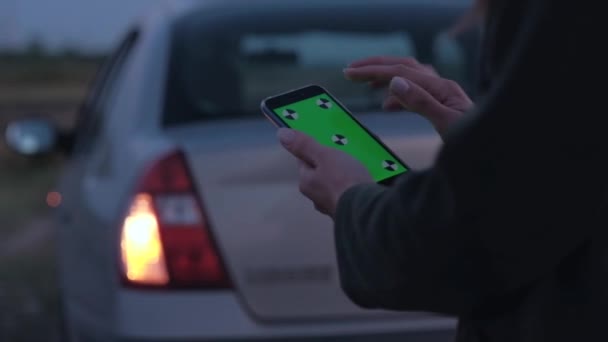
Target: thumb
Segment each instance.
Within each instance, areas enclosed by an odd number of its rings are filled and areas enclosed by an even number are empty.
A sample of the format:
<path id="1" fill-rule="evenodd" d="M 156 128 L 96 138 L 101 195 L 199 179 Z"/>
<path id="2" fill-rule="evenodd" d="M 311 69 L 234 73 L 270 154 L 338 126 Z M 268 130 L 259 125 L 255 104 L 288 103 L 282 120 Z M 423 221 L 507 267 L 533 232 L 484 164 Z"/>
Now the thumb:
<path id="1" fill-rule="evenodd" d="M 293 155 L 304 162 L 308 164 L 312 167 L 316 166 L 316 161 L 322 152 L 323 147 L 312 138 L 304 133 L 294 130 L 286 128 L 280 128 L 277 133 L 277 137 L 285 149 L 289 151 Z"/>
<path id="2" fill-rule="evenodd" d="M 408 81 L 401 77 L 394 77 L 390 83 L 389 90 L 391 96 L 401 103 L 402 106 L 413 112 L 426 116 L 430 119 L 437 116 L 441 116 L 445 112 L 450 110 L 442 104 L 428 92 L 413 82 Z"/>

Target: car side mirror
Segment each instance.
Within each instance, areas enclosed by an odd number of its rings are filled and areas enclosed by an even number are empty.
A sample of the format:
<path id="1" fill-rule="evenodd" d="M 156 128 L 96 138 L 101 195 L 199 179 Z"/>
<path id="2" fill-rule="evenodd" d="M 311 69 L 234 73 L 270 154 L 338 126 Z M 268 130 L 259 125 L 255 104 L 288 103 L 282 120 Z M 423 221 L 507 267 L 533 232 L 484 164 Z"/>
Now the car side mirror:
<path id="1" fill-rule="evenodd" d="M 46 155 L 54 151 L 57 147 L 60 138 L 58 128 L 48 119 L 25 119 L 13 121 L 7 125 L 4 136 L 6 144 L 12 150 L 20 155 L 28 157 L 36 157 Z"/>

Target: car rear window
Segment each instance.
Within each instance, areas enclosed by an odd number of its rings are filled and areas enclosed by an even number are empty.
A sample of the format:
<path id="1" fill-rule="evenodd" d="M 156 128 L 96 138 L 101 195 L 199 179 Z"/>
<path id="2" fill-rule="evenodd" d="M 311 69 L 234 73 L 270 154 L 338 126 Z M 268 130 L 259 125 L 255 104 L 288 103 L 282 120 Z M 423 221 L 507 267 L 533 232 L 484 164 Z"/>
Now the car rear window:
<path id="1" fill-rule="evenodd" d="M 379 110 L 385 91 L 370 89 L 366 84 L 355 84 L 344 79 L 342 69 L 353 60 L 376 55 L 413 56 L 426 63 L 432 63 L 440 73 L 469 87 L 473 84 L 474 45 L 468 46 L 472 42 L 446 39 L 441 33 L 459 13 L 452 10 L 449 16 L 441 15 L 442 11 L 425 11 L 429 16 L 426 21 L 411 21 L 406 24 L 398 20 L 387 20 L 385 11 L 370 8 L 369 12 L 363 8 L 358 11 L 343 12 L 339 20 L 324 21 L 319 12 L 301 10 L 290 14 L 286 8 L 281 15 L 264 12 L 239 13 L 231 11 L 224 15 L 203 11 L 184 17 L 176 26 L 174 30 L 165 106 L 164 125 L 174 125 L 198 121 L 260 116 L 259 105 L 265 97 L 310 84 L 319 84 L 337 96 L 347 107 L 356 112 Z"/>

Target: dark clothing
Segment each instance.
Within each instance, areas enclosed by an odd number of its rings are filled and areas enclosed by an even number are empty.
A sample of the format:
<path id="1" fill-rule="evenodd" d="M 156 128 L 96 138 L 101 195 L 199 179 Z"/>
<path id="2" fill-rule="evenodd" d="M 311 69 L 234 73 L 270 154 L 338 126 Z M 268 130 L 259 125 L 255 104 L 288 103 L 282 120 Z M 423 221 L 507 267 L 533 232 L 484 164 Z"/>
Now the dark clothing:
<path id="1" fill-rule="evenodd" d="M 352 300 L 363 307 L 397 310 L 431 311 L 460 317 L 458 341 L 552 342 L 561 341 L 608 341 L 608 259 L 608 160 L 605 84 L 593 85 L 597 79 L 604 80 L 606 59 L 595 46 L 602 43 L 598 4 L 590 1 L 542 0 L 497 0 L 490 14 L 484 62 L 486 94 L 477 109 L 448 133 L 434 166 L 427 170 L 410 172 L 389 188 L 379 185 L 359 185 L 348 190 L 340 200 L 335 219 L 336 244 L 342 287 Z"/>

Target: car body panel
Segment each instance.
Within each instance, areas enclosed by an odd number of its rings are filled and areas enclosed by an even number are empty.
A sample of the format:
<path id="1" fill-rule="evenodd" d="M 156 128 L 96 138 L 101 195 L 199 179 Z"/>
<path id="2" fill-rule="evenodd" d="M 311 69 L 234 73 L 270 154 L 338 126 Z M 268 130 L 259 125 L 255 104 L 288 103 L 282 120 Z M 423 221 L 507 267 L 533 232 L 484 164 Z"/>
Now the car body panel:
<path id="1" fill-rule="evenodd" d="M 268 325 L 253 321 L 247 313 L 243 311 L 240 300 L 232 291 L 220 291 L 208 296 L 195 295 L 190 293 L 182 293 L 162 294 L 157 292 L 121 291 L 120 296 L 118 335 L 126 339 L 143 340 L 193 340 L 256 339 L 263 338 L 267 339 L 293 337 L 308 338 L 363 334 L 401 333 L 406 342 L 408 334 L 436 331 L 454 331 L 455 323 L 454 319 L 436 316 L 431 318 L 404 316 L 391 319 L 371 320 L 354 320 L 289 322 Z M 214 314 L 201 315 L 201 308 L 205 308 Z M 177 321 L 174 317 L 181 317 Z"/>
<path id="2" fill-rule="evenodd" d="M 340 288 L 337 268 L 331 219 L 316 211 L 309 200 L 298 192 L 296 162 L 277 143 L 272 125 L 261 118 L 197 125 L 168 132 L 186 153 L 206 208 L 212 229 L 234 282 L 247 306 L 258 319 L 265 321 L 299 319 L 318 317 L 336 318 L 387 315 L 381 311 L 361 310 L 347 299 Z M 416 115 L 396 114 L 361 115 L 362 119 L 380 136 L 387 136 L 387 144 L 412 167 L 421 168 L 429 165 L 440 143 L 440 139 L 433 133 L 432 128 Z M 394 127 L 403 127 L 402 132 L 394 132 Z M 386 134 L 392 130 L 392 137 Z"/>

